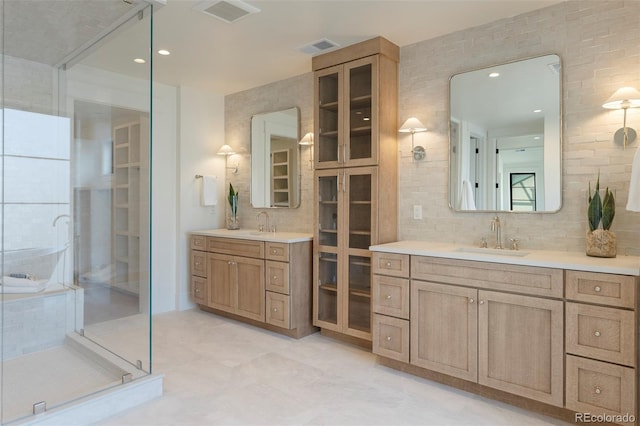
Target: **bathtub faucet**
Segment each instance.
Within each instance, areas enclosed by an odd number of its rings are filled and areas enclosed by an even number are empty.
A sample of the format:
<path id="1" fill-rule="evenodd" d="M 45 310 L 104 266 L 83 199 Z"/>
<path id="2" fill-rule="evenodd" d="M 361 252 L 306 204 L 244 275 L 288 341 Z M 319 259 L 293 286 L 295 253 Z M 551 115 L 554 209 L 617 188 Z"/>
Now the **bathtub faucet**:
<path id="1" fill-rule="evenodd" d="M 71 217 L 67 214 L 60 214 L 62 215 L 58 215 L 54 220 L 52 226 L 55 227 L 59 219 L 60 220 L 62 218 L 69 218 Z"/>

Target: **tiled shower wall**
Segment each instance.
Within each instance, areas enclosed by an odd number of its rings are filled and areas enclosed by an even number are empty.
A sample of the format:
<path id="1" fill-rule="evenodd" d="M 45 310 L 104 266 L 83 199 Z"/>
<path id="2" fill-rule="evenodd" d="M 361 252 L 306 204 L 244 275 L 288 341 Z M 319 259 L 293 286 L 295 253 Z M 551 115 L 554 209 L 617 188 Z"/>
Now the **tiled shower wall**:
<path id="1" fill-rule="evenodd" d="M 612 229 L 618 235 L 618 253 L 640 255 L 640 213 L 625 212 L 633 154 L 640 142 L 625 150 L 612 142 L 613 134 L 622 124 L 622 111 L 602 109 L 601 105 L 618 88 L 624 86 L 640 87 L 640 1 L 586 1 L 569 2 L 403 47 L 399 69 L 399 124 L 411 116 L 417 116 L 430 131 L 415 135 L 416 144 L 424 145 L 428 153 L 425 161 L 413 162 L 410 156 L 410 136 L 399 135 L 399 239 L 415 239 L 476 245 L 484 234 L 490 237 L 489 225 L 494 213 L 453 212 L 448 205 L 448 113 L 449 77 L 454 74 L 495 64 L 552 53 L 560 54 L 563 67 L 563 205 L 559 212 L 546 214 L 499 213 L 503 226 L 503 238 L 518 237 L 522 248 L 582 251 L 585 245 L 587 188 L 589 181 L 594 182 L 600 170 L 602 184 L 616 191 L 617 212 Z M 310 73 L 225 97 L 225 116 L 226 142 L 237 148 L 249 149 L 249 121 L 252 114 L 293 106 L 300 106 L 302 118 L 301 134 L 312 130 L 313 79 Z M 311 171 L 304 169 L 302 176 L 302 203 L 299 209 L 269 211 L 283 230 L 313 231 L 313 180 Z M 239 174 L 226 176 L 241 192 L 240 216 L 242 226 L 253 227 L 257 211 L 248 207 L 249 155 L 241 155 Z M 640 109 L 629 111 L 628 122 L 631 127 L 640 128 Z M 412 220 L 413 205 L 423 205 L 423 220 Z"/>

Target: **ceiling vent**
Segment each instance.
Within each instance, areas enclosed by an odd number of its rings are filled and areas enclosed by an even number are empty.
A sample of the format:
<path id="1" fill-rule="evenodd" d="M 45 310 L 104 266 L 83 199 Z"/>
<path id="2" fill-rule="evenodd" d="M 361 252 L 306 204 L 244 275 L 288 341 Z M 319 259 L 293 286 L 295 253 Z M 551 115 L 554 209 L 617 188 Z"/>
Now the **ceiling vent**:
<path id="1" fill-rule="evenodd" d="M 260 12 L 260 9 L 239 0 L 226 0 L 214 1 L 209 0 L 198 3 L 192 8 L 208 15 L 215 17 L 228 23 L 233 23 L 251 14 Z"/>
<path id="2" fill-rule="evenodd" d="M 320 53 L 339 47 L 340 46 L 336 43 L 325 38 L 320 40 L 313 42 L 301 47 L 299 50 L 305 53 L 313 55 Z"/>

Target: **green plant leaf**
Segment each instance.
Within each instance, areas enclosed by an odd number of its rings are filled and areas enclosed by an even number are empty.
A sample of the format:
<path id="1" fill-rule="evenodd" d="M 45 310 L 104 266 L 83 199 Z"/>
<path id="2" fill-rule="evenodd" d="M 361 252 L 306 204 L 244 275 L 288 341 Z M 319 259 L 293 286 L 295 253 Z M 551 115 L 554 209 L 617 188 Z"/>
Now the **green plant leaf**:
<path id="1" fill-rule="evenodd" d="M 597 229 L 602 217 L 602 201 L 600 196 L 598 190 L 596 190 L 591 198 L 590 195 L 590 201 L 588 207 L 588 219 L 590 231 Z"/>
<path id="2" fill-rule="evenodd" d="M 613 193 L 609 191 L 607 186 L 603 202 L 602 215 L 602 221 L 603 229 L 609 230 L 612 224 L 613 220 L 615 216 L 615 202 L 614 198 Z"/>

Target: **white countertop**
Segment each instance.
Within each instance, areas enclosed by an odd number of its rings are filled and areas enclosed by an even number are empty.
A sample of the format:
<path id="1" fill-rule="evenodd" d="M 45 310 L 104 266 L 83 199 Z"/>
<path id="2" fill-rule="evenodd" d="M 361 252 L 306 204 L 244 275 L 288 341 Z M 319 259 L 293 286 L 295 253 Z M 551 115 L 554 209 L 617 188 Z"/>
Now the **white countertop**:
<path id="1" fill-rule="evenodd" d="M 469 246 L 465 247 L 460 245 L 423 241 L 408 240 L 371 246 L 370 251 L 437 257 L 519 265 L 534 266 L 585 271 L 621 274 L 640 276 L 640 257 L 634 256 L 618 256 L 614 258 L 607 258 L 589 257 L 585 253 L 560 251 L 533 250 L 521 249 L 520 253 L 516 252 L 512 253 L 508 250 L 482 249 Z M 515 253 L 522 254 L 522 256 L 514 256 Z"/>
<path id="2" fill-rule="evenodd" d="M 215 229 L 191 231 L 190 234 L 218 237 L 239 239 L 259 241 L 277 242 L 284 243 L 292 243 L 308 241 L 312 241 L 313 237 L 312 234 L 291 232 L 259 232 L 253 229 L 248 229 L 230 230 L 222 228 L 220 229 Z"/>

